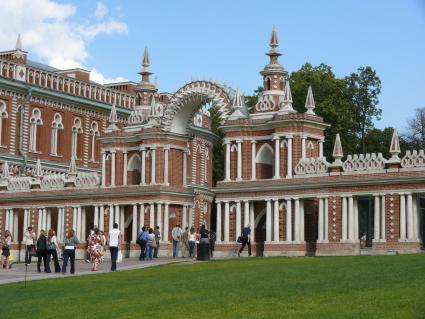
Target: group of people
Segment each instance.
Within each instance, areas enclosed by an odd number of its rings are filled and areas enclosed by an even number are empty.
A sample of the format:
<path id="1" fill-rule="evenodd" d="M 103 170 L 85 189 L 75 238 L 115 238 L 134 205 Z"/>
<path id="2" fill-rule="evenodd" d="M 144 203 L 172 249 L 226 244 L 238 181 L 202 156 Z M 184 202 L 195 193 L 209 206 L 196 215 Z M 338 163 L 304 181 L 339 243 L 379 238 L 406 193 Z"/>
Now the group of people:
<path id="1" fill-rule="evenodd" d="M 194 227 L 185 227 L 184 232 L 180 226 L 181 225 L 177 225 L 172 229 L 173 251 L 173 258 L 179 257 L 180 247 L 181 245 L 181 257 L 185 258 L 188 251 L 188 258 L 195 258 L 195 250 L 196 244 L 209 244 L 209 248 L 210 256 L 213 257 L 214 247 L 215 249 L 216 233 L 212 230 L 207 230 L 205 226 L 206 225 L 202 225 L 199 231 L 196 231 Z"/>
<path id="2" fill-rule="evenodd" d="M 158 258 L 158 254 L 161 236 L 160 227 L 156 225 L 155 230 L 151 228 L 143 226 L 141 230 L 137 236 L 137 244 L 139 244 L 141 252 L 140 251 L 139 261 L 146 260 L 153 260 L 153 258 Z"/>

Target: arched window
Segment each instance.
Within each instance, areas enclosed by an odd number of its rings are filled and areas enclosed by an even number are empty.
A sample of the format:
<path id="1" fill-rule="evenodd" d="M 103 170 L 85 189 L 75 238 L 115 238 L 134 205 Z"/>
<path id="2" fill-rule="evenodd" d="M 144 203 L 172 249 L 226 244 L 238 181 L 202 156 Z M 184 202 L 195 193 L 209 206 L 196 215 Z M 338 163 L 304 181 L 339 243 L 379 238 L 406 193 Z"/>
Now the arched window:
<path id="1" fill-rule="evenodd" d="M 6 125 L 5 126 L 7 117 L 8 119 L 7 107 L 6 109 L 6 104 L 4 101 L 0 101 L 0 146 L 3 145 L 4 135 L 6 134 L 2 131 L 5 131 Z"/>
<path id="2" fill-rule="evenodd" d="M 128 164 L 128 185 L 139 185 L 141 181 L 141 167 L 142 161 L 141 157 L 137 154 L 135 154 L 129 159 Z"/>
<path id="3" fill-rule="evenodd" d="M 72 157 L 78 158 L 79 152 L 79 150 L 78 145 L 79 147 L 78 139 L 78 135 L 83 133 L 82 125 L 81 120 L 80 118 L 75 118 L 74 120 L 74 124 L 72 128 L 71 147 L 71 157 Z"/>
<path id="4" fill-rule="evenodd" d="M 90 134 L 91 140 L 91 153 L 90 160 L 91 162 L 95 162 L 96 160 L 96 153 L 97 147 L 96 139 L 99 134 L 98 123 L 94 121 L 91 124 Z"/>
<path id="5" fill-rule="evenodd" d="M 56 113 L 54 116 L 52 124 L 51 137 L 51 154 L 54 155 L 58 155 L 58 130 L 62 130 L 63 128 L 62 117 L 60 113 Z"/>
<path id="6" fill-rule="evenodd" d="M 273 149 L 269 144 L 265 143 L 260 148 L 256 156 L 257 178 L 262 179 L 269 179 L 273 177 L 274 161 L 274 153 Z"/>
<path id="7" fill-rule="evenodd" d="M 37 108 L 32 109 L 32 114 L 30 120 L 30 136 L 29 151 L 32 152 L 37 152 L 37 128 L 39 125 L 43 125 L 43 122 L 41 118 L 41 111 Z"/>
<path id="8" fill-rule="evenodd" d="M 309 158 L 314 157 L 314 145 L 312 141 L 309 141 L 307 145 L 307 156 L 305 157 Z"/>

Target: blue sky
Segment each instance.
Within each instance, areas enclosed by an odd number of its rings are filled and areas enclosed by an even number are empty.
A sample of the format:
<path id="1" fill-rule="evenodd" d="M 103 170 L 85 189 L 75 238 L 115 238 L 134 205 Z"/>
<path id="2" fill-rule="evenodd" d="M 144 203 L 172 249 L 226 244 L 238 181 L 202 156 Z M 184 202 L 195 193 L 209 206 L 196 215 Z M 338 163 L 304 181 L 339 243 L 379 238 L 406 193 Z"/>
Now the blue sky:
<path id="1" fill-rule="evenodd" d="M 321 1 L 191 1 L 187 0 L 171 1 L 76 1 L 32 0 L 35 6 L 43 6 L 57 3 L 59 7 L 52 7 L 52 15 L 46 14 L 44 10 L 40 12 L 44 24 L 54 21 L 52 28 L 59 28 L 66 22 L 70 40 L 57 43 L 57 36 L 42 36 L 44 28 L 40 28 L 40 38 L 45 38 L 46 43 L 42 45 L 33 40 L 34 36 L 27 30 L 19 30 L 28 27 L 25 23 L 9 26 L 4 45 L 15 42 L 17 32 L 23 33 L 23 46 L 34 59 L 65 67 L 74 62 L 98 73 L 105 79 L 124 78 L 138 82 L 141 56 L 145 45 L 149 47 L 152 70 L 159 79 L 159 91 L 173 92 L 192 78 L 202 78 L 219 80 L 240 88 L 246 94 L 250 94 L 262 82 L 259 72 L 267 62 L 266 50 L 272 26 L 277 27 L 282 55 L 280 62 L 290 72 L 297 70 L 305 61 L 316 65 L 324 62 L 332 67 L 338 77 L 348 75 L 359 67 L 369 65 L 376 70 L 382 81 L 382 92 L 380 98 L 380 106 L 383 110 L 382 120 L 376 123 L 376 127 L 395 126 L 402 130 L 407 117 L 412 116 L 415 108 L 425 106 L 423 94 L 425 90 L 425 0 L 387 1 L 339 1 L 333 0 Z M 63 52 L 46 52 L 45 46 L 53 45 L 63 47 Z M 10 3 L 10 11 L 17 15 L 21 14 L 14 9 Z M 73 47 L 67 48 L 73 40 L 77 41 Z M 68 13 L 58 17 L 56 11 Z M 84 51 L 84 55 L 79 56 L 77 51 Z M 9 0 L 14 3 L 26 0 Z M 62 53 L 64 58 L 57 59 Z"/>

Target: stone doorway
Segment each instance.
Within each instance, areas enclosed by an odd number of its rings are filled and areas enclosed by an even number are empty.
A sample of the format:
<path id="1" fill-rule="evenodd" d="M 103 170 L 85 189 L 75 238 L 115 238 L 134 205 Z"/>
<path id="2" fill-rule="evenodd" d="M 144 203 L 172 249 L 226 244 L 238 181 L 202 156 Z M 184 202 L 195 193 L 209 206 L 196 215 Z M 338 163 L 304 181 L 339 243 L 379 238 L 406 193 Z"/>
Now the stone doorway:
<path id="1" fill-rule="evenodd" d="M 358 206 L 359 226 L 359 230 L 360 248 L 372 248 L 372 242 L 374 235 L 374 201 L 373 197 L 363 197 L 358 199 Z"/>
<path id="2" fill-rule="evenodd" d="M 264 254 L 264 243 L 266 240 L 266 219 L 265 208 L 264 211 L 260 213 L 259 218 L 260 219 L 256 222 L 255 233 L 255 251 L 252 252 L 257 256 L 263 256 Z"/>

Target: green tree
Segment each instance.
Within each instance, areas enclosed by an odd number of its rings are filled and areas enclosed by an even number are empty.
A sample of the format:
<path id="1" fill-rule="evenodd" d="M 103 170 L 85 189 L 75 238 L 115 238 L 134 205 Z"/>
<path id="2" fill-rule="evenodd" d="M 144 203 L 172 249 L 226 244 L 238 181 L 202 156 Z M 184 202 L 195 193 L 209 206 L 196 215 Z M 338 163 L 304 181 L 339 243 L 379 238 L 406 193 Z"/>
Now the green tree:
<path id="1" fill-rule="evenodd" d="M 381 109 L 376 106 L 379 104 L 378 96 L 381 90 L 381 82 L 375 71 L 370 66 L 358 68 L 357 73 L 353 73 L 345 79 L 352 103 L 355 109 L 356 123 L 358 123 L 358 131 L 360 135 L 361 151 L 366 154 L 366 147 L 365 136 L 373 127 L 373 120 L 375 119 L 379 120 L 382 113 Z"/>
<path id="2" fill-rule="evenodd" d="M 212 132 L 218 136 L 218 140 L 213 147 L 213 165 L 212 172 L 213 186 L 215 186 L 217 182 L 224 179 L 224 164 L 225 158 L 223 142 L 223 134 L 219 127 L 221 124 L 221 116 L 219 111 L 217 107 L 213 107 L 209 109 L 212 125 L 211 123 Z"/>
<path id="3" fill-rule="evenodd" d="M 258 101 L 259 96 L 260 96 L 264 89 L 262 86 L 258 86 L 256 90 L 254 90 L 254 95 L 249 96 L 245 96 L 245 103 L 250 113 L 254 112 L 254 108 Z"/>
<path id="4" fill-rule="evenodd" d="M 369 130 L 365 137 L 365 141 L 366 153 L 382 153 L 384 157 L 388 158 L 392 156 L 389 152 L 393 132 L 394 128 L 391 127 L 387 127 L 382 130 L 376 128 Z"/>
<path id="5" fill-rule="evenodd" d="M 425 149 L 425 108 L 417 108 L 413 117 L 407 119 L 407 129 L 403 135 L 403 139 L 407 145 L 406 145 L 408 149 L 416 150 L 421 149 Z"/>

